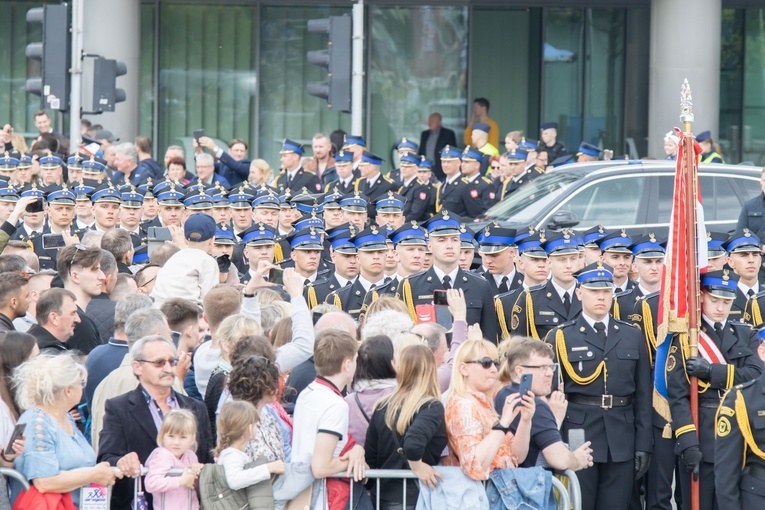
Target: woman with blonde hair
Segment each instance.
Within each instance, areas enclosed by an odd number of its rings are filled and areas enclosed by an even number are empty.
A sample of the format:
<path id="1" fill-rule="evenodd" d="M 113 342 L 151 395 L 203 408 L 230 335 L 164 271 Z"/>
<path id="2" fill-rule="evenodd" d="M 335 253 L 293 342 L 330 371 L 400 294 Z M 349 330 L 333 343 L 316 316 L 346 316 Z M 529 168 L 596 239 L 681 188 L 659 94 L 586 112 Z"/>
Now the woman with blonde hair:
<path id="1" fill-rule="evenodd" d="M 13 381 L 16 388 L 16 398 L 20 408 L 25 410 L 18 420 L 18 424 L 27 424 L 24 452 L 15 459 L 14 466 L 32 485 L 40 493 L 56 493 L 70 495 L 75 506 L 79 505 L 79 489 L 92 483 L 104 486 L 112 486 L 122 475 L 115 472 L 107 462 L 96 463 L 96 453 L 76 426 L 68 411 L 81 402 L 87 378 L 87 371 L 76 355 L 71 353 L 53 354 L 43 354 L 20 365 L 13 373 Z M 12 481 L 13 492 L 18 494 L 18 484 Z M 19 507 L 26 508 L 22 500 Z"/>
<path id="2" fill-rule="evenodd" d="M 368 318 L 378 312 L 385 310 L 392 310 L 402 312 L 408 314 L 408 310 L 403 301 L 394 297 L 395 296 L 382 295 L 370 304 L 365 313 L 365 318 Z"/>
<path id="3" fill-rule="evenodd" d="M 473 480 L 486 480 L 492 470 L 514 468 L 526 458 L 529 446 L 531 422 L 535 409 L 535 400 L 527 395 L 522 398 L 517 394 L 508 397 L 500 415 L 494 410 L 493 399 L 497 383 L 499 362 L 497 347 L 488 340 L 467 340 L 456 350 L 451 385 L 446 398 L 446 425 L 451 453 L 455 454 L 464 473 Z M 508 429 L 519 412 L 521 417 L 515 435 Z"/>
<path id="4" fill-rule="evenodd" d="M 248 182 L 254 186 L 260 186 L 264 184 L 268 184 L 273 178 L 273 171 L 266 160 L 260 159 L 254 159 L 250 164 Z"/>
<path id="5" fill-rule="evenodd" d="M 365 456 L 367 464 L 373 469 L 402 469 L 411 468 L 421 482 L 433 489 L 441 476 L 431 467 L 439 463 L 441 453 L 447 443 L 444 412 L 437 376 L 435 359 L 431 350 L 426 344 L 408 346 L 401 351 L 397 376 L 398 388 L 378 403 L 372 415 L 366 437 Z M 388 509 L 402 502 L 402 485 L 398 480 L 382 481 L 380 487 L 381 509 Z M 414 508 L 418 495 L 418 485 L 415 480 L 408 480 L 406 509 Z"/>

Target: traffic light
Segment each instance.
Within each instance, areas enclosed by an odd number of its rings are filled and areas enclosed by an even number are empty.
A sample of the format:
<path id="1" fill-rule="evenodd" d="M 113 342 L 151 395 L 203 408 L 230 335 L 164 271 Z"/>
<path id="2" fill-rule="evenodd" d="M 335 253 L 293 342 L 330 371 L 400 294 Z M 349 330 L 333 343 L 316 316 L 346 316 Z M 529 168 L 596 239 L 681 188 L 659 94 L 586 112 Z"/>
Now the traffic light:
<path id="1" fill-rule="evenodd" d="M 329 35 L 328 50 L 307 51 L 307 59 L 309 63 L 327 68 L 327 80 L 322 82 L 311 82 L 307 84 L 307 90 L 309 94 L 327 100 L 328 108 L 345 112 L 351 112 L 352 26 L 352 19 L 346 15 L 308 21 L 308 31 Z"/>
<path id="2" fill-rule="evenodd" d="M 26 46 L 26 56 L 31 59 L 41 61 L 41 77 L 27 79 L 25 86 L 27 92 L 41 96 L 41 108 L 46 108 L 63 111 L 67 111 L 69 107 L 70 87 L 71 52 L 70 15 L 69 4 L 65 3 L 44 5 L 27 11 L 26 19 L 27 23 L 41 25 L 42 29 L 42 42 L 31 43 Z"/>
<path id="3" fill-rule="evenodd" d="M 126 94 L 124 90 L 116 87 L 116 80 L 118 76 L 124 76 L 127 72 L 127 67 L 124 62 L 116 60 L 97 57 L 94 62 L 93 85 L 93 113 L 111 112 L 115 111 L 115 104 L 126 100 Z"/>

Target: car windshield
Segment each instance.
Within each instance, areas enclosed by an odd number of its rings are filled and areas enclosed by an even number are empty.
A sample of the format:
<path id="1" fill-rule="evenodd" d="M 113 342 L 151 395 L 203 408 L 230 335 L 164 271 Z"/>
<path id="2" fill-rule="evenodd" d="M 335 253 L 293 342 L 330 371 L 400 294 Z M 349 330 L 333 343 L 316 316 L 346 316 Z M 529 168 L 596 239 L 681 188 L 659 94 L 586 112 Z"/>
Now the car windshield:
<path id="1" fill-rule="evenodd" d="M 538 213 L 552 202 L 575 182 L 581 178 L 582 174 L 578 172 L 556 171 L 543 175 L 517 190 L 506 199 L 490 208 L 485 215 L 485 219 L 490 221 L 497 220 L 518 222 L 528 224 L 533 223 Z"/>

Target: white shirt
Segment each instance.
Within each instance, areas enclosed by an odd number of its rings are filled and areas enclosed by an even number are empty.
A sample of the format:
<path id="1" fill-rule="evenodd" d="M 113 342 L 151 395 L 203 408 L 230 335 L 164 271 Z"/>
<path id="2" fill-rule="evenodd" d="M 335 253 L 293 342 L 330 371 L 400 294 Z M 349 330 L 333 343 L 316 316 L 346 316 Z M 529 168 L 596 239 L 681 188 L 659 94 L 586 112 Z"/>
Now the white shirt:
<path id="1" fill-rule="evenodd" d="M 353 179 L 353 174 L 352 174 L 346 179 L 339 179 L 339 182 L 342 183 L 343 186 L 346 187 L 350 184 Z"/>
<path id="2" fill-rule="evenodd" d="M 494 279 L 498 288 L 501 284 L 503 279 L 507 276 L 507 283 L 508 289 L 513 281 L 515 277 L 516 271 L 514 267 L 511 272 L 505 275 L 499 274 L 494 274 L 492 275 Z"/>
<path id="3" fill-rule="evenodd" d="M 288 178 L 291 180 L 295 178 L 296 175 L 300 168 L 300 167 L 297 168 L 291 171 L 287 171 Z"/>
<path id="4" fill-rule="evenodd" d="M 403 183 L 403 187 L 408 187 L 416 178 L 417 180 L 417 175 L 415 175 L 407 181 L 406 181 Z"/>
<path id="5" fill-rule="evenodd" d="M 702 314 L 702 317 L 709 327 L 714 330 L 714 321 L 713 321 L 704 314 Z M 721 322 L 723 330 L 725 328 L 727 321 L 728 320 L 725 320 Z"/>
<path id="6" fill-rule="evenodd" d="M 453 176 L 446 179 L 445 184 L 451 184 L 453 183 L 463 175 L 459 172 Z"/>
<path id="7" fill-rule="evenodd" d="M 268 479 L 270 476 L 267 465 L 263 464 L 247 469 L 243 467 L 252 460 L 244 452 L 232 447 L 228 447 L 221 452 L 216 463 L 223 466 L 226 482 L 232 490 L 237 490 L 245 488 Z"/>
<path id="8" fill-rule="evenodd" d="M 759 292 L 759 282 L 756 282 L 754 286 L 750 287 L 740 281 L 737 283 L 738 287 L 745 296 L 748 296 L 748 292 L 750 289 L 753 290 L 755 295 Z"/>
<path id="9" fill-rule="evenodd" d="M 372 282 L 366 279 L 360 274 L 358 276 L 358 281 L 362 286 L 367 293 L 370 289 L 371 285 L 374 284 L 375 288 L 379 288 L 382 284 L 384 280 L 384 277 L 380 278 L 377 282 Z"/>
<path id="10" fill-rule="evenodd" d="M 294 424 L 291 462 L 305 462 L 310 464 L 316 443 L 317 433 L 322 432 L 335 435 L 339 438 L 332 457 L 338 457 L 348 441 L 349 406 L 341 396 L 336 394 L 328 387 L 313 381 L 299 395 L 295 406 L 293 423 Z"/>
<path id="11" fill-rule="evenodd" d="M 334 275 L 340 286 L 342 287 L 346 286 L 348 282 L 351 282 L 351 284 L 354 282 L 356 278 L 351 279 L 347 279 L 335 272 L 335 274 Z"/>
<path id="12" fill-rule="evenodd" d="M 165 300 L 176 297 L 192 300 L 201 305 L 204 297 L 211 289 L 219 283 L 219 272 L 218 265 L 215 259 L 204 251 L 194 248 L 184 248 L 173 255 L 159 271 L 156 276 L 155 285 L 151 295 L 154 300 L 155 307 L 161 307 Z"/>
<path id="13" fill-rule="evenodd" d="M 481 173 L 476 173 L 475 175 L 471 176 L 464 175 L 464 176 L 468 181 L 472 183 L 479 175 Z"/>
<path id="14" fill-rule="evenodd" d="M 576 286 L 574 283 L 569 289 L 565 289 L 556 283 L 554 279 L 550 279 L 554 288 L 560 297 L 561 301 L 564 301 L 564 294 L 569 294 L 570 300 L 573 304 L 574 290 Z"/>
<path id="15" fill-rule="evenodd" d="M 457 275 L 459 270 L 459 266 L 455 266 L 457 267 L 451 272 L 448 275 L 451 279 L 450 285 L 453 289 L 456 282 Z M 440 268 L 438 268 L 435 264 L 432 266 L 435 272 L 437 277 L 442 284 L 444 277 L 448 274 L 444 273 Z"/>
<path id="16" fill-rule="evenodd" d="M 94 225 L 95 221 L 95 220 L 92 222 L 88 224 L 83 222 L 78 219 L 76 221 L 76 225 L 78 229 L 88 229 Z M 161 218 L 160 221 L 161 223 Z"/>
<path id="17" fill-rule="evenodd" d="M 195 350 L 193 362 L 195 370 L 194 373 L 194 378 L 197 388 L 203 396 L 206 392 L 207 387 L 212 370 L 216 367 L 221 359 L 219 348 L 212 348 L 213 341 L 208 341 L 203 343 Z"/>
<path id="18" fill-rule="evenodd" d="M 601 322 L 605 325 L 606 331 L 608 330 L 609 322 L 609 316 L 607 315 L 601 320 L 600 321 L 596 321 L 596 320 L 583 313 L 582 312 L 582 316 L 589 325 L 595 330 L 594 326 L 596 322 Z"/>
<path id="19" fill-rule="evenodd" d="M 375 176 L 367 178 L 366 180 L 369 187 L 372 187 L 376 182 L 379 178 L 381 174 L 378 172 Z"/>

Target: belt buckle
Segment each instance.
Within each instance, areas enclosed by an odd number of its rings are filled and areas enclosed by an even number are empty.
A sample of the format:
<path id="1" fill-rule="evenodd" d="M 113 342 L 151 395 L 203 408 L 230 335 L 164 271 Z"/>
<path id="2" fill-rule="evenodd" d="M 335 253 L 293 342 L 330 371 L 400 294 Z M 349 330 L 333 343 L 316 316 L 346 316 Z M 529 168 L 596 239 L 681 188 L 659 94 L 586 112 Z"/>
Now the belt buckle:
<path id="1" fill-rule="evenodd" d="M 602 395 L 601 398 L 601 408 L 606 409 L 611 409 L 613 406 L 613 395 Z"/>

